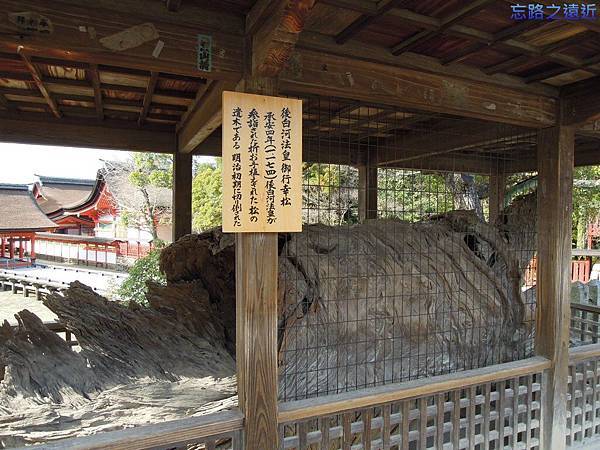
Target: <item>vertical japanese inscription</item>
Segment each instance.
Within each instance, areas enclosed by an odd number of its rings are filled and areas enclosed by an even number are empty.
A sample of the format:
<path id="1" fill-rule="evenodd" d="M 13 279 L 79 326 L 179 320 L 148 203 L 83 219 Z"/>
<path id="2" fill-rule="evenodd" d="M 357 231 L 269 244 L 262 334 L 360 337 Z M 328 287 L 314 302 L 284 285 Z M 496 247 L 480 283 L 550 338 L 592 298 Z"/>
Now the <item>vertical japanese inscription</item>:
<path id="1" fill-rule="evenodd" d="M 260 213 L 259 209 L 258 194 L 259 160 L 259 148 L 258 137 L 259 115 L 256 109 L 254 107 L 249 113 L 247 122 L 250 134 L 250 143 L 248 148 L 249 162 L 250 190 L 250 199 L 249 214 L 251 222 L 258 222 L 258 218 Z"/>
<path id="2" fill-rule="evenodd" d="M 275 185 L 277 179 L 276 160 L 275 129 L 275 119 L 273 111 L 268 111 L 264 117 L 264 124 L 266 137 L 265 144 L 265 158 L 266 164 L 265 173 L 266 185 L 265 183 L 266 193 L 266 202 L 267 222 L 270 224 L 274 224 L 277 219 L 275 211 L 275 194 L 276 190 Z"/>
<path id="3" fill-rule="evenodd" d="M 223 232 L 301 231 L 302 225 L 301 215 L 302 195 L 301 180 L 302 172 L 302 142 L 301 133 L 302 117 L 301 100 L 228 92 L 224 92 L 223 100 Z"/>
<path id="4" fill-rule="evenodd" d="M 241 108 L 237 107 L 233 109 L 232 116 L 232 128 L 233 132 L 232 143 L 233 150 L 232 159 L 232 183 L 233 193 L 232 198 L 233 204 L 231 210 L 233 214 L 233 227 L 241 227 L 242 197 L 242 164 L 241 160 L 240 131 L 242 127 L 242 112 Z"/>
<path id="5" fill-rule="evenodd" d="M 281 112 L 282 127 L 281 138 L 282 160 L 281 166 L 282 182 L 281 193 L 282 191 L 281 206 L 284 207 L 291 207 L 292 205 L 290 197 L 290 188 L 292 168 L 290 154 L 292 148 L 291 143 L 291 113 L 288 107 L 284 107 Z"/>

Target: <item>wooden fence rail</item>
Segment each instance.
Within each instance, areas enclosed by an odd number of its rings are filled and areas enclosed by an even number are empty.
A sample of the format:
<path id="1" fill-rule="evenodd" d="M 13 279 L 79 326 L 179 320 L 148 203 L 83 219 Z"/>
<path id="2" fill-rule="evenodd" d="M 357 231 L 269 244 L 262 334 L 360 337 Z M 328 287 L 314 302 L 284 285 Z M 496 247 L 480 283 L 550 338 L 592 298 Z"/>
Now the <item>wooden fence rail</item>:
<path id="1" fill-rule="evenodd" d="M 567 418 L 566 441 L 569 448 L 600 448 L 600 344 L 593 344 L 570 349 L 567 400 Z"/>
<path id="2" fill-rule="evenodd" d="M 366 389 L 359 391 L 280 404 L 279 419 L 280 449 L 341 448 L 346 449 L 427 449 L 431 448 L 470 449 L 482 445 L 486 448 L 503 448 L 507 445 L 511 448 L 540 449 L 540 427 L 544 373 L 551 362 L 542 356 L 525 360 L 436 377 Z"/>
<path id="3" fill-rule="evenodd" d="M 28 447 L 49 450 L 100 450 L 185 449 L 192 445 L 196 449 L 215 450 L 245 450 L 243 429 L 244 421 L 242 413 L 238 410 L 220 412 L 213 414 L 145 426 L 119 431 L 106 432 L 91 436 L 64 440 Z"/>

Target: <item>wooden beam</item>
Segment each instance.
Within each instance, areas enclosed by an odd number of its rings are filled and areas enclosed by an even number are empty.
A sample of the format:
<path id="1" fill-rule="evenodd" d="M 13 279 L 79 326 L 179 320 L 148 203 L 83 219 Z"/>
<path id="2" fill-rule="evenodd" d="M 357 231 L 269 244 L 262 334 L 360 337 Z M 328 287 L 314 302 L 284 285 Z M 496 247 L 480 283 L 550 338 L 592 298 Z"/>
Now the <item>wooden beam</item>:
<path id="1" fill-rule="evenodd" d="M 173 153 L 175 149 L 175 132 L 157 131 L 149 129 L 134 129 L 122 127 L 122 122 L 116 123 L 107 119 L 100 124 L 92 124 L 88 121 L 80 121 L 64 118 L 60 120 L 33 120 L 32 115 L 20 114 L 12 114 L 6 117 L 0 117 L 0 141 L 25 144 L 40 145 L 82 147 L 134 151 L 166 153 Z"/>
<path id="2" fill-rule="evenodd" d="M 25 65 L 31 74 L 33 78 L 34 82 L 45 99 L 52 112 L 57 118 L 61 118 L 61 114 L 55 102 L 46 88 L 42 81 L 42 77 L 39 71 L 31 61 L 29 57 L 20 49 L 19 53 Z"/>
<path id="3" fill-rule="evenodd" d="M 27 55 L 58 59 L 123 67 L 215 79 L 240 80 L 242 73 L 240 62 L 244 56 L 243 33 L 243 19 L 238 15 L 205 9 L 190 2 L 184 3 L 177 14 L 166 14 L 162 2 L 140 2 L 133 0 L 100 0 L 85 5 L 75 0 L 58 0 L 51 3 L 41 0 L 26 0 L 22 1 L 0 0 L 3 14 L 0 18 L 0 26 L 4 32 L 0 34 L 0 51 L 14 54 L 21 45 Z M 140 24 L 149 24 L 147 32 L 155 28 L 157 37 L 139 45 L 115 51 L 104 40 Z M 54 29 L 52 34 L 25 33 L 9 20 L 10 14 L 25 10 L 40 14 L 52 22 Z M 199 34 L 211 36 L 213 57 L 211 71 L 198 71 L 197 66 L 197 38 Z M 152 55 L 159 41 L 164 44 L 158 58 Z M 79 31 L 85 25 L 86 32 Z"/>
<path id="4" fill-rule="evenodd" d="M 184 153 L 176 152 L 173 157 L 173 170 L 172 215 L 173 219 L 172 228 L 172 238 L 174 242 L 183 236 L 192 233 L 192 176 L 193 158 L 191 153 Z"/>
<path id="5" fill-rule="evenodd" d="M 460 48 L 453 52 L 442 60 L 442 64 L 459 63 L 478 51 L 488 48 L 495 48 L 497 43 L 500 43 L 516 37 L 526 31 L 539 26 L 539 24 L 534 21 L 524 21 L 512 26 L 508 27 L 498 32 L 493 34 L 491 43 L 476 42 L 466 47 Z"/>
<path id="6" fill-rule="evenodd" d="M 182 0 L 166 0 L 166 6 L 168 11 L 173 12 L 178 12 L 181 6 Z"/>
<path id="7" fill-rule="evenodd" d="M 277 359 L 278 289 L 278 233 L 236 233 L 236 353 L 239 406 L 245 417 L 245 443 L 247 449 L 277 449 L 279 436 L 277 419 L 278 409 L 278 363 Z M 254 78 L 244 79 L 244 91 L 256 94 L 277 95 L 277 80 Z"/>
<path id="8" fill-rule="evenodd" d="M 310 94 L 339 97 L 424 111 L 452 114 L 526 126 L 541 127 L 554 124 L 556 120 L 556 103 L 555 99 L 498 87 L 491 84 L 471 82 L 387 65 L 356 60 L 345 57 L 297 49 L 293 65 L 282 73 L 280 77 L 281 92 L 299 94 Z"/>
<path id="9" fill-rule="evenodd" d="M 537 275 L 537 293 L 535 350 L 537 355 L 550 359 L 552 364 L 544 384 L 545 395 L 543 398 L 540 448 L 564 449 L 567 414 L 567 387 L 569 347 L 570 297 L 571 278 L 570 273 L 572 226 L 572 199 L 574 148 L 574 131 L 572 127 L 558 126 L 539 131 L 538 140 L 538 167 L 537 212 L 538 216 Z"/>
<path id="10" fill-rule="evenodd" d="M 527 84 L 521 78 L 505 74 L 500 74 L 489 76 L 481 70 L 471 66 L 463 65 L 443 65 L 438 59 L 413 53 L 407 53 L 396 56 L 392 55 L 387 48 L 364 43 L 354 40 L 350 40 L 343 45 L 337 45 L 333 37 L 314 32 L 304 31 L 299 38 L 295 48 L 310 50 L 365 61 L 373 62 L 442 76 L 452 82 L 456 79 L 478 82 L 495 85 L 551 97 L 558 97 L 559 93 L 558 89 L 542 83 Z"/>
<path id="11" fill-rule="evenodd" d="M 485 123 L 464 123 L 455 125 L 449 132 L 419 133 L 413 137 L 409 136 L 401 140 L 396 144 L 388 146 L 384 144 L 379 148 L 377 163 L 381 165 L 395 164 L 400 165 L 409 161 L 431 158 L 471 148 L 476 148 L 506 140 L 513 141 L 531 134 L 530 130 L 520 127 L 499 127 Z"/>
<path id="12" fill-rule="evenodd" d="M 501 212 L 504 208 L 504 200 L 506 189 L 506 175 L 497 168 L 490 174 L 489 185 L 489 223 L 494 224 L 498 218 Z"/>
<path id="13" fill-rule="evenodd" d="M 8 110 L 11 110 L 15 107 L 11 104 L 10 104 L 3 93 L 0 93 L 0 106 Z"/>
<path id="14" fill-rule="evenodd" d="M 94 101 L 97 113 L 98 119 L 103 121 L 104 117 L 103 102 L 102 98 L 101 85 L 99 76 L 98 67 L 96 64 L 91 64 L 89 68 L 90 80 L 93 87 L 94 93 Z"/>
<path id="15" fill-rule="evenodd" d="M 315 3 L 315 0 L 279 0 L 272 3 L 269 9 L 261 11 L 268 16 L 252 36 L 252 72 L 253 76 L 273 77 L 277 76 L 289 59 L 307 18 Z M 261 7 L 263 2 L 259 2 L 254 6 Z M 257 15 L 251 10 L 250 14 Z M 255 21 L 261 21 L 258 17 Z"/>
<path id="16" fill-rule="evenodd" d="M 563 88 L 561 95 L 561 114 L 565 124 L 574 125 L 592 121 L 600 118 L 600 77 L 596 77 L 573 84 Z"/>
<path id="17" fill-rule="evenodd" d="M 148 85 L 146 91 L 144 95 L 143 104 L 142 108 L 138 122 L 141 126 L 144 123 L 152 102 L 152 98 L 158 81 L 159 73 L 152 71 L 150 77 L 148 81 Z"/>
<path id="18" fill-rule="evenodd" d="M 277 399 L 278 395 L 277 374 L 277 297 L 278 251 L 277 233 L 237 233 L 236 238 L 236 354 L 239 407 L 245 415 L 245 440 L 247 449 L 278 449 L 277 414 Z"/>
<path id="19" fill-rule="evenodd" d="M 424 30 L 407 39 L 404 40 L 393 46 L 391 49 L 392 54 L 398 55 L 404 52 L 409 51 L 424 42 L 442 33 L 449 28 L 466 18 L 477 13 L 495 1 L 493 0 L 475 0 L 457 11 L 442 19 L 440 26 L 434 31 Z"/>
<path id="20" fill-rule="evenodd" d="M 362 222 L 369 219 L 376 219 L 378 211 L 378 169 L 376 163 L 376 149 L 369 149 L 367 152 L 367 164 L 358 167 L 359 183 L 358 201 L 359 219 Z"/>
<path id="21" fill-rule="evenodd" d="M 359 16 L 356 20 L 335 36 L 336 43 L 343 44 L 363 29 L 370 25 L 374 21 L 386 13 L 391 9 L 396 7 L 400 7 L 409 2 L 406 0 L 382 0 L 377 3 L 377 8 L 375 13 L 365 14 Z"/>
<path id="22" fill-rule="evenodd" d="M 188 153 L 193 151 L 199 144 L 211 134 L 221 125 L 222 119 L 221 109 L 222 107 L 222 95 L 223 91 L 235 89 L 235 83 L 220 81 L 213 81 L 200 101 L 195 109 L 189 115 L 184 125 L 178 131 L 178 148 L 180 152 Z"/>

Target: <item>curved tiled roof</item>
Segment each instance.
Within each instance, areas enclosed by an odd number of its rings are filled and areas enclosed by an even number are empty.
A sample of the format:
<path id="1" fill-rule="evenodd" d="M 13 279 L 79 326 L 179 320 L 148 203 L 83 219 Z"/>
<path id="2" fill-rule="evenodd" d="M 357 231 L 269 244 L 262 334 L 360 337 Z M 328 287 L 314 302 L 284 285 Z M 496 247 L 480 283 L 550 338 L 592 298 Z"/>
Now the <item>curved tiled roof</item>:
<path id="1" fill-rule="evenodd" d="M 0 184 L 0 231 L 42 231 L 57 228 L 57 224 L 48 218 L 40 208 L 31 194 L 27 185 Z"/>
<path id="2" fill-rule="evenodd" d="M 42 176 L 38 176 L 41 182 L 41 190 L 42 196 L 37 199 L 39 206 L 46 214 L 50 215 L 62 209 L 67 209 L 75 207 L 86 202 L 93 192 L 96 184 L 96 180 L 83 179 L 61 178 Z"/>

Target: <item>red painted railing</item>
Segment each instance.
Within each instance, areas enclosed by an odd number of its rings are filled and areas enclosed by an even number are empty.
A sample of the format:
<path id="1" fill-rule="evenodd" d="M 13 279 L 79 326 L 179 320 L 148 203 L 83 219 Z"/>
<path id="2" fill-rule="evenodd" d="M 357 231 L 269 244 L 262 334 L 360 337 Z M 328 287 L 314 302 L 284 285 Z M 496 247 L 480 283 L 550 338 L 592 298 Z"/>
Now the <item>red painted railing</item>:
<path id="1" fill-rule="evenodd" d="M 140 258 L 145 256 L 154 248 L 152 243 L 131 242 L 127 241 L 128 242 L 119 242 L 118 252 L 118 256 L 122 256 L 136 258 Z"/>
<path id="2" fill-rule="evenodd" d="M 587 258 L 582 260 L 571 260 L 571 278 L 572 282 L 578 281 L 583 282 L 588 282 L 590 278 L 591 268 L 591 258 Z M 537 259 L 534 257 L 526 269 L 525 274 L 525 282 L 527 286 L 532 286 L 536 284 Z"/>

